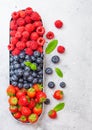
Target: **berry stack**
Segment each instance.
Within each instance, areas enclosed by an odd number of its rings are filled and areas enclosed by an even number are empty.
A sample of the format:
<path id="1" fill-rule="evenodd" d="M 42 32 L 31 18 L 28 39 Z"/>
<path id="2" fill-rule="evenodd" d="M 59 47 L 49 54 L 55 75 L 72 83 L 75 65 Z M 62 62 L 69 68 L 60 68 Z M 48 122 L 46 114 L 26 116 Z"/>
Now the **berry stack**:
<path id="1" fill-rule="evenodd" d="M 46 102 L 46 95 L 43 91 L 43 47 L 45 43 L 45 38 L 44 40 L 43 36 L 45 32 L 40 15 L 31 8 L 29 7 L 24 10 L 21 10 L 17 12 L 13 12 L 12 15 L 12 17 L 10 23 L 10 42 L 8 46 L 8 47 L 10 54 L 10 84 L 7 89 L 7 93 L 9 97 L 9 105 L 10 103 L 9 109 L 14 117 L 15 118 L 20 121 L 23 122 L 29 123 L 33 123 L 37 121 L 42 112 L 42 105 L 45 100 Z"/>

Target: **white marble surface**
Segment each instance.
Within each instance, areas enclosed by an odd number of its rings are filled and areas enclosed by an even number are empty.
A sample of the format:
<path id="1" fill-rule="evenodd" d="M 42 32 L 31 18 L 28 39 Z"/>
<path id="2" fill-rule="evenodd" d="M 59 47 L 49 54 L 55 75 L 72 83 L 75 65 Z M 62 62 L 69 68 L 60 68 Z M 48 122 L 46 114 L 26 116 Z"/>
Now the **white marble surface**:
<path id="1" fill-rule="evenodd" d="M 92 0 L 0 0 L 0 130 L 23 130 L 36 130 L 34 129 L 43 130 L 92 130 L 92 81 L 91 77 L 92 73 Z M 9 40 L 9 24 L 10 16 L 12 12 L 13 11 L 26 8 L 26 7 L 30 6 L 41 14 L 43 21 L 47 31 L 50 30 L 54 31 L 56 35 L 56 37 L 59 41 L 59 44 L 63 44 L 66 48 L 66 52 L 64 55 L 60 55 L 61 57 L 61 64 L 57 65 L 60 66 L 64 73 L 64 77 L 65 78 L 61 79 L 67 83 L 67 87 L 64 89 L 65 97 L 64 102 L 65 100 L 66 105 L 64 110 L 58 113 L 58 118 L 57 120 L 53 120 L 49 119 L 46 113 L 57 103 L 54 99 L 52 100 L 50 105 L 45 107 L 44 114 L 42 118 L 38 124 L 36 125 L 26 125 L 18 123 L 13 119 L 8 110 L 8 104 L 7 100 L 8 98 L 6 94 L 6 89 L 8 85 L 8 52 L 7 47 Z M 54 27 L 53 23 L 56 19 L 60 19 L 64 22 L 64 26 L 63 29 L 59 31 Z M 52 95 L 54 90 L 51 90 L 47 88 L 47 82 L 52 78 L 48 76 L 47 78 L 46 76 L 46 91 L 48 95 L 49 98 L 52 99 Z M 53 76 L 53 80 L 54 80 L 56 84 L 56 89 L 60 88 L 59 87 L 59 82 L 62 80 L 55 76 L 54 74 Z M 51 66 L 54 68 L 53 64 L 48 62 L 50 60 L 51 56 L 46 56 L 46 66 Z M 54 55 L 54 52 L 51 54 Z"/>

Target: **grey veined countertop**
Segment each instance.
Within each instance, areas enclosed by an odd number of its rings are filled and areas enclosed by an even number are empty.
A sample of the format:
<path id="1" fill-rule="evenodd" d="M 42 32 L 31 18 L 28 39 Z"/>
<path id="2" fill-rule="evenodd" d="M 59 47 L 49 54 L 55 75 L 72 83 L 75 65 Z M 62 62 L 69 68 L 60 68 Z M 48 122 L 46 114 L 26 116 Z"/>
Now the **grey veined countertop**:
<path id="1" fill-rule="evenodd" d="M 88 130 L 92 130 L 92 75 L 92 20 L 92 0 L 6 0 L 0 0 L 0 130 L 37 130 Z M 6 94 L 6 89 L 8 85 L 8 73 L 9 68 L 8 57 L 8 53 L 7 46 L 9 42 L 9 22 L 11 14 L 14 10 L 24 9 L 30 6 L 35 10 L 39 12 L 42 17 L 46 31 L 52 30 L 55 34 L 57 40 L 58 38 L 60 44 L 64 45 L 66 48 L 66 53 L 63 55 L 59 55 L 61 59 L 61 63 L 57 65 L 61 68 L 64 74 L 63 79 L 58 78 L 55 73 L 51 76 L 46 76 L 45 87 L 48 96 L 51 100 L 51 104 L 49 106 L 45 106 L 44 113 L 41 119 L 37 125 L 27 125 L 16 122 L 12 117 L 8 110 L 8 104 L 7 100 L 8 98 Z M 64 110 L 59 112 L 57 120 L 52 120 L 47 116 L 47 112 L 54 106 L 59 102 L 52 98 L 52 95 L 55 89 L 59 89 L 59 82 L 66 81 L 67 86 L 64 90 L 65 97 L 64 101 L 66 105 Z M 56 19 L 60 19 L 64 22 L 64 26 L 61 31 L 56 29 L 53 24 Z M 56 54 L 55 50 L 51 55 L 46 55 L 46 66 L 55 67 L 50 61 L 52 55 Z M 48 81 L 53 80 L 57 86 L 54 90 L 50 90 L 47 86 Z"/>

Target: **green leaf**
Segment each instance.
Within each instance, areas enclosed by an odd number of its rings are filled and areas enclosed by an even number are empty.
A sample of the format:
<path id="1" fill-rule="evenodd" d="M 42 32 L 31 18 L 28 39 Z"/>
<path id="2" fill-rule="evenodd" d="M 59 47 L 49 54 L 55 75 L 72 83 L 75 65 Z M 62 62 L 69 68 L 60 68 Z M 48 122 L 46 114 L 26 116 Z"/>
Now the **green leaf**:
<path id="1" fill-rule="evenodd" d="M 63 109 L 64 109 L 65 103 L 60 103 L 56 105 L 53 110 L 55 110 L 57 112 Z"/>
<path id="2" fill-rule="evenodd" d="M 58 76 L 62 78 L 63 77 L 63 73 L 59 68 L 55 68 L 55 71 Z"/>
<path id="3" fill-rule="evenodd" d="M 58 43 L 58 40 L 52 40 L 48 45 L 46 48 L 45 52 L 47 53 L 45 54 L 50 54 L 53 50 L 54 52 L 54 50 L 56 47 Z"/>
<path id="4" fill-rule="evenodd" d="M 33 71 L 37 70 L 37 67 L 35 63 L 32 63 L 28 61 L 23 63 L 32 70 L 35 70 Z"/>

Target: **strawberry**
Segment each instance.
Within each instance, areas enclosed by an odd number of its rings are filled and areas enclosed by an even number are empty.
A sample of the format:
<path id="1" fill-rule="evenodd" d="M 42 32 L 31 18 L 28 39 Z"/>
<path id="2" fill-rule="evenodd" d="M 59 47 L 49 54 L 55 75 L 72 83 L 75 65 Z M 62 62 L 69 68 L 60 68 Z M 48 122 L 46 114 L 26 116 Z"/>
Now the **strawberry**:
<path id="1" fill-rule="evenodd" d="M 11 85 L 9 85 L 6 91 L 7 91 L 7 95 L 10 96 L 14 96 L 16 93 L 15 87 Z"/>
<path id="2" fill-rule="evenodd" d="M 51 110 L 48 112 L 48 116 L 53 119 L 57 118 L 57 114 L 55 110 Z"/>
<path id="3" fill-rule="evenodd" d="M 10 97 L 9 100 L 8 100 L 10 105 L 17 105 L 18 101 L 17 97 L 13 96 L 14 97 Z"/>
<path id="4" fill-rule="evenodd" d="M 36 93 L 36 97 L 40 103 L 44 102 L 46 100 L 47 96 L 44 92 L 40 91 Z"/>
<path id="5" fill-rule="evenodd" d="M 18 104 L 21 106 L 27 106 L 28 105 L 30 101 L 28 96 L 24 95 L 25 96 L 21 96 L 18 101 Z"/>
<path id="6" fill-rule="evenodd" d="M 16 113 L 18 111 L 18 107 L 13 105 L 11 105 L 10 104 L 9 109 L 11 113 Z"/>
<path id="7" fill-rule="evenodd" d="M 29 114 L 28 120 L 30 123 L 34 123 L 37 122 L 38 118 L 38 115 L 33 113 L 30 115 Z"/>
<path id="8" fill-rule="evenodd" d="M 21 113 L 19 112 L 17 112 L 13 114 L 14 118 L 19 119 L 21 117 Z"/>
<path id="9" fill-rule="evenodd" d="M 21 118 L 20 116 L 19 120 L 24 123 L 28 122 L 27 117 L 23 115 L 21 115 Z"/>
<path id="10" fill-rule="evenodd" d="M 31 114 L 31 110 L 27 107 L 24 107 L 24 105 L 21 109 L 21 111 L 22 115 L 27 116 L 29 116 Z"/>

